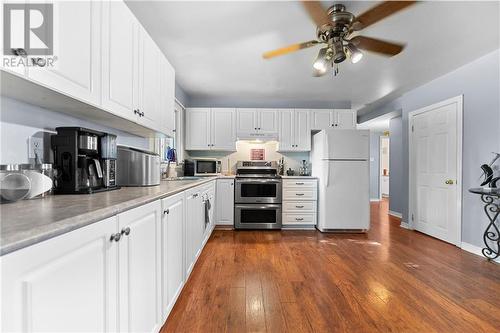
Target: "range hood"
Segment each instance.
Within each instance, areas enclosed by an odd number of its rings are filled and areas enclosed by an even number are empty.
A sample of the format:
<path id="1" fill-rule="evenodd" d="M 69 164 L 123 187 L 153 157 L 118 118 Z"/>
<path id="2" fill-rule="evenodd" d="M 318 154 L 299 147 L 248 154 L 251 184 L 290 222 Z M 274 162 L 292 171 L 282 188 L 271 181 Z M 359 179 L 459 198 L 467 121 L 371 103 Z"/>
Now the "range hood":
<path id="1" fill-rule="evenodd" d="M 245 133 L 240 133 L 237 133 L 237 140 L 244 141 L 258 141 L 262 142 L 273 141 L 278 141 L 278 134 L 277 132 L 267 133 L 251 132 Z"/>

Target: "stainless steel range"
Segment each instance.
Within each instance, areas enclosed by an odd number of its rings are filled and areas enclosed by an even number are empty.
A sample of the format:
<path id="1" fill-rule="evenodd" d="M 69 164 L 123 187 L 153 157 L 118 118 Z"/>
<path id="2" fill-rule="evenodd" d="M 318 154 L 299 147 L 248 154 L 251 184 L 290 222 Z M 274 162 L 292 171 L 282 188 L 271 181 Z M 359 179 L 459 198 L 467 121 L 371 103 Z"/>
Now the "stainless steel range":
<path id="1" fill-rule="evenodd" d="M 237 164 L 237 174 L 235 182 L 235 229 L 281 229 L 282 223 L 281 211 L 282 197 L 282 183 L 281 178 L 278 174 L 278 167 L 277 162 L 263 161 L 239 161 Z"/>

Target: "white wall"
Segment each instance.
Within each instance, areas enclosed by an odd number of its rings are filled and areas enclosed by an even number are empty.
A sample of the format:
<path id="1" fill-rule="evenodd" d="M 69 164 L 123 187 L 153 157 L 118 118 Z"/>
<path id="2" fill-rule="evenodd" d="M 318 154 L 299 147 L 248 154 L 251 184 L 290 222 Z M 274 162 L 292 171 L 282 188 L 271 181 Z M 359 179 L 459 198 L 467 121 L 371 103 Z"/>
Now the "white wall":
<path id="1" fill-rule="evenodd" d="M 25 163 L 29 162 L 28 157 L 28 138 L 34 135 L 44 139 L 44 162 L 51 163 L 50 156 L 50 133 L 55 133 L 55 128 L 63 126 L 76 126 L 88 128 L 115 134 L 119 144 L 132 146 L 144 149 L 148 149 L 149 145 L 148 139 L 144 138 L 81 119 L 28 104 L 9 98 L 1 96 L 0 101 L 1 110 L 0 115 L 0 164 L 6 164 Z"/>

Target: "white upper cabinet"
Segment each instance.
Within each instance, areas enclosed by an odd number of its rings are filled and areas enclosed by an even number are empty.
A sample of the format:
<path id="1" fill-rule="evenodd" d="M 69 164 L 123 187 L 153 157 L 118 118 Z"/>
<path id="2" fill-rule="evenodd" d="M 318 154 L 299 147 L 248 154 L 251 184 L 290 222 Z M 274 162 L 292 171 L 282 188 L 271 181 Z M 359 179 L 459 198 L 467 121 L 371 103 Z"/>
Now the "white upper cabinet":
<path id="1" fill-rule="evenodd" d="M 108 1 L 103 3 L 103 24 L 102 47 L 102 106 L 111 112 L 124 118 L 135 121 L 137 120 L 137 113 L 139 85 L 139 58 L 139 49 L 138 23 L 136 19 L 125 4 L 120 1 Z"/>
<path id="2" fill-rule="evenodd" d="M 1 257 L 1 315 L 3 319 L 1 325 L 1 332 L 68 332 L 77 330 L 84 332 L 118 332 L 117 282 L 118 276 L 117 257 L 119 242 L 110 242 L 110 236 L 117 232 L 116 216 L 6 255 Z"/>
<path id="3" fill-rule="evenodd" d="M 279 115 L 277 109 L 260 109 L 248 108 L 250 109 L 241 108 L 237 110 L 237 126 L 236 131 L 237 137 L 242 138 L 257 137 L 261 135 L 278 133 L 279 123 Z"/>
<path id="4" fill-rule="evenodd" d="M 315 110 L 310 110 L 311 114 L 311 130 L 320 130 L 329 128 L 333 126 L 333 110 L 329 109 L 313 109 Z"/>
<path id="5" fill-rule="evenodd" d="M 64 94 L 96 106 L 100 105 L 101 88 L 100 84 L 101 62 L 100 56 L 101 52 L 100 40 L 101 36 L 101 2 L 87 1 L 57 1 L 53 3 L 54 43 L 54 56 L 58 57 L 54 64 L 54 68 L 42 67 L 28 67 L 28 77 L 32 80 Z"/>
<path id="6" fill-rule="evenodd" d="M 258 127 L 258 115 L 256 109 L 243 109 L 239 108 L 241 109 L 237 109 L 237 135 L 240 133 L 249 133 L 257 131 Z"/>
<path id="7" fill-rule="evenodd" d="M 173 137 L 176 126 L 175 117 L 175 70 L 166 58 L 161 53 L 160 60 L 160 87 L 161 91 L 160 96 L 160 112 L 162 132 Z"/>
<path id="8" fill-rule="evenodd" d="M 236 123 L 236 118 L 235 109 L 229 108 L 188 108 L 186 111 L 186 149 L 191 150 L 210 150 L 235 151 L 236 135 L 235 131 Z"/>
<path id="9" fill-rule="evenodd" d="M 279 142 L 279 151 L 283 152 L 288 151 L 310 151 L 311 147 L 310 110 L 304 109 L 298 109 L 296 110 L 281 110 L 280 113 Z"/>
<path id="10" fill-rule="evenodd" d="M 264 133 L 277 133 L 278 131 L 278 113 L 276 109 L 258 109 L 258 125 L 257 127 L 259 132 Z"/>
<path id="11" fill-rule="evenodd" d="M 357 121 L 356 112 L 355 110 L 345 109 L 336 109 L 338 110 L 334 110 L 334 124 L 335 128 L 342 129 L 355 129 L 356 127 Z"/>
<path id="12" fill-rule="evenodd" d="M 236 139 L 236 116 L 235 109 L 229 108 L 212 108 L 211 111 L 211 147 L 209 147 L 213 150 L 221 150 L 230 151 L 236 149 L 235 145 Z"/>
<path id="13" fill-rule="evenodd" d="M 120 313 L 120 331 L 129 332 L 158 332 L 162 323 L 160 311 L 161 291 L 161 264 L 160 257 L 161 245 L 160 228 L 161 218 L 161 203 L 159 200 L 125 212 L 118 215 L 119 230 L 122 234 L 119 244 L 120 301 L 119 305 Z"/>

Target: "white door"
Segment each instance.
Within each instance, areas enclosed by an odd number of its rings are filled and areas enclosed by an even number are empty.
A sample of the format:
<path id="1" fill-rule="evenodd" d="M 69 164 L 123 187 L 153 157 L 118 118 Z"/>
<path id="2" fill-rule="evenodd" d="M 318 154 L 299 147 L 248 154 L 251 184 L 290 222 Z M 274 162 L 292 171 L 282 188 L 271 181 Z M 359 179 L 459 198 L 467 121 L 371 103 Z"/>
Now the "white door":
<path id="1" fill-rule="evenodd" d="M 258 132 L 263 133 L 277 133 L 278 131 L 278 112 L 274 109 L 259 109 L 258 112 Z"/>
<path id="2" fill-rule="evenodd" d="M 138 122 L 149 128 L 161 130 L 160 122 L 162 117 L 160 109 L 161 105 L 160 72 L 160 50 L 144 28 L 140 27 L 139 32 L 139 111 Z"/>
<path id="3" fill-rule="evenodd" d="M 258 115 L 256 109 L 237 109 L 237 134 L 240 133 L 244 134 L 247 133 L 253 133 L 257 131 L 258 125 Z"/>
<path id="4" fill-rule="evenodd" d="M 161 239 L 162 249 L 161 253 L 162 263 L 162 319 L 165 321 L 182 289 L 184 278 L 184 264 L 183 259 L 184 237 L 184 226 L 185 222 L 184 215 L 184 194 L 181 193 L 163 200 L 162 201 L 163 216 L 161 229 L 162 241 Z"/>
<path id="5" fill-rule="evenodd" d="M 357 122 L 356 115 L 356 111 L 348 109 L 337 109 L 333 111 L 334 119 L 334 124 L 335 128 L 340 129 L 355 129 L 356 127 Z"/>
<path id="6" fill-rule="evenodd" d="M 211 149 L 219 150 L 232 151 L 236 150 L 236 116 L 235 109 L 229 108 L 211 108 Z"/>
<path id="7" fill-rule="evenodd" d="M 139 102 L 138 99 L 139 81 L 138 74 L 138 22 L 123 1 L 107 1 L 103 3 L 103 12 L 102 25 L 103 29 L 102 40 L 102 107 L 110 112 L 127 119 L 135 122 L 137 118 L 136 110 Z"/>
<path id="8" fill-rule="evenodd" d="M 286 110 L 281 110 L 280 113 L 279 138 L 279 151 L 291 151 L 295 149 L 294 138 L 294 110 L 288 109 Z"/>
<path id="9" fill-rule="evenodd" d="M 314 109 L 316 110 L 311 110 L 311 130 L 319 130 L 326 129 L 333 126 L 333 110 L 327 109 Z"/>
<path id="10" fill-rule="evenodd" d="M 294 133 L 293 137 L 294 137 L 295 150 L 300 151 L 311 151 L 311 141 L 310 118 L 310 114 L 308 110 L 294 110 Z"/>
<path id="11" fill-rule="evenodd" d="M 2 332 L 114 332 L 118 330 L 117 323 L 118 314 L 117 299 L 117 256 L 118 242 L 110 241 L 110 237 L 117 232 L 117 218 L 113 217 L 1 257 L 1 300 Z"/>
<path id="12" fill-rule="evenodd" d="M 185 133 L 186 141 L 186 149 L 191 150 L 209 150 L 210 148 L 211 140 L 210 136 L 211 110 L 208 108 L 188 108 L 186 111 L 186 129 Z"/>
<path id="13" fill-rule="evenodd" d="M 160 244 L 161 202 L 159 200 L 125 212 L 118 215 L 119 230 L 124 233 L 119 243 L 120 301 L 120 331 L 135 332 L 157 332 L 161 326 L 160 302 L 161 298 L 161 267 L 160 254 L 161 248 Z"/>
<path id="14" fill-rule="evenodd" d="M 461 226 L 459 208 L 461 199 L 458 168 L 459 160 L 457 153 L 459 146 L 458 134 L 461 122 L 462 98 L 458 97 L 417 111 L 410 115 L 410 176 L 413 183 L 410 190 L 412 205 L 410 218 L 415 229 L 448 242 L 459 245 L 460 241 L 460 230 Z"/>
<path id="15" fill-rule="evenodd" d="M 101 65 L 100 53 L 101 23 L 100 19 L 101 11 L 101 2 L 85 1 L 71 2 L 57 1 L 53 3 L 54 43 L 54 54 L 57 58 L 54 69 L 34 67 L 28 68 L 28 76 L 35 81 L 73 97 L 95 105 L 99 105 L 101 91 L 100 82 Z"/>
<path id="16" fill-rule="evenodd" d="M 217 190 L 216 215 L 216 224 L 223 225 L 234 225 L 234 179 L 217 179 Z"/>
<path id="17" fill-rule="evenodd" d="M 163 132 L 168 135 L 173 136 L 173 132 L 176 128 L 175 117 L 175 71 L 163 54 L 160 54 L 160 70 L 161 74 L 160 81 L 160 119 L 161 117 L 160 126 Z"/>

